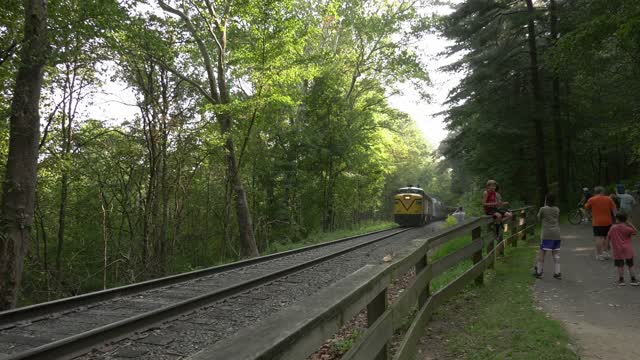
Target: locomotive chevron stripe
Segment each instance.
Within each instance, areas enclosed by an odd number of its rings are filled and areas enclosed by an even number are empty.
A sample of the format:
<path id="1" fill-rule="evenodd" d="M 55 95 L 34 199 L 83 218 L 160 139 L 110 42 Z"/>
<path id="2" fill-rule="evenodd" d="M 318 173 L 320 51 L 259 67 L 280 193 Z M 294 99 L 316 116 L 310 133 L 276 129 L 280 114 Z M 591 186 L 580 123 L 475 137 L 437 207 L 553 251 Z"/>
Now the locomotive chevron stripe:
<path id="1" fill-rule="evenodd" d="M 433 220 L 444 219 L 447 215 L 447 208 L 441 202 L 427 194 L 424 190 L 418 187 L 409 186 L 407 187 L 398 189 L 394 198 L 395 203 L 394 208 L 394 220 L 399 224 L 403 226 L 421 226 Z"/>

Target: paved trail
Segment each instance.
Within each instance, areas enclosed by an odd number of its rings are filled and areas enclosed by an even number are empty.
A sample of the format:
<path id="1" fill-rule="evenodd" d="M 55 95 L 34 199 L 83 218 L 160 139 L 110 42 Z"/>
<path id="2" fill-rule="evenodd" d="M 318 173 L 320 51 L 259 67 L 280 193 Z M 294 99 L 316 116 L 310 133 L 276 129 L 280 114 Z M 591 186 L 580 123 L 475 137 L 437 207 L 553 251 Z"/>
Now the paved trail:
<path id="1" fill-rule="evenodd" d="M 561 260 L 563 279 L 558 281 L 552 277 L 553 271 L 552 259 L 547 254 L 544 278 L 536 282 L 535 293 L 542 307 L 554 318 L 563 322 L 569 331 L 577 346 L 581 359 L 592 360 L 596 359 L 619 360 L 640 359 L 640 287 L 625 286 L 620 288 L 616 283 L 618 273 L 612 261 L 598 261 L 594 259 L 594 243 L 590 225 L 568 225 L 561 226 L 562 236 Z M 640 239 L 634 236 L 634 251 L 636 266 L 640 263 Z M 635 219 L 640 220 L 640 207 L 635 210 Z M 637 228 L 640 221 L 635 221 Z"/>

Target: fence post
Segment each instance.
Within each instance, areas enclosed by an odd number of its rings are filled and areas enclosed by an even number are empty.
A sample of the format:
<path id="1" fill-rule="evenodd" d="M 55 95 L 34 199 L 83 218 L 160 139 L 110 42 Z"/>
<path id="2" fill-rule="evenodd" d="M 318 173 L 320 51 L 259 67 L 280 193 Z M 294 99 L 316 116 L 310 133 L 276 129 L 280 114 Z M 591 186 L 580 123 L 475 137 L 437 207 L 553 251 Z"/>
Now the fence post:
<path id="1" fill-rule="evenodd" d="M 518 219 L 517 215 L 514 214 L 512 218 L 509 223 L 509 237 L 511 238 L 510 243 L 512 247 L 517 247 L 517 244 L 518 240 L 516 235 L 517 235 L 518 228 L 517 227 Z"/>
<path id="2" fill-rule="evenodd" d="M 528 227 L 529 225 L 529 220 L 531 220 L 531 224 L 533 224 L 536 222 L 535 215 L 529 211 L 528 211 L 525 216 L 525 227 Z M 526 231 L 525 232 L 525 238 L 526 240 L 527 231 L 528 231 L 530 235 L 534 235 L 535 234 L 535 230 L 534 227 L 531 227 L 530 229 Z"/>
<path id="3" fill-rule="evenodd" d="M 369 327 L 386 311 L 387 305 L 387 289 L 385 288 L 382 292 L 377 295 L 367 306 L 367 321 Z M 377 360 L 386 360 L 388 351 L 387 350 L 387 344 L 385 344 L 378 354 L 374 359 Z"/>
<path id="4" fill-rule="evenodd" d="M 525 227 L 524 225 L 525 221 L 526 214 L 526 210 L 523 210 L 519 212 L 517 219 L 517 230 L 518 236 L 516 236 L 517 241 L 520 241 L 525 239 L 524 235 L 523 234 Z"/>
<path id="5" fill-rule="evenodd" d="M 427 300 L 430 295 L 430 281 L 426 284 L 426 288 L 425 291 L 421 292 L 418 297 L 418 308 L 420 308 L 425 304 Z M 427 266 L 427 255 L 423 256 L 422 256 L 420 260 L 415 264 L 415 268 L 416 278 Z"/>
<path id="6" fill-rule="evenodd" d="M 501 223 L 499 227 L 499 232 L 501 236 L 497 238 L 497 241 L 496 246 L 500 246 L 499 250 L 498 252 L 501 257 L 504 257 L 505 249 L 507 243 L 505 240 L 504 242 L 500 241 L 502 238 L 502 240 L 506 239 L 507 234 L 506 233 L 504 223 Z M 501 242 L 503 243 L 500 245 L 497 244 Z M 508 222 L 507 224 L 507 229 L 508 227 Z"/>
<path id="7" fill-rule="evenodd" d="M 492 221 L 491 223 L 487 225 L 487 232 L 489 240 L 487 246 L 487 254 L 488 254 L 494 249 L 495 239 L 496 241 L 495 225 Z M 487 267 L 487 268 L 492 269 L 494 269 L 495 259 L 495 253 L 491 256 L 492 258 Z"/>
<path id="8" fill-rule="evenodd" d="M 472 255 L 472 260 L 474 265 L 482 261 L 482 257 L 483 247 L 482 245 L 479 250 Z M 479 226 L 473 229 L 471 234 L 472 242 L 476 241 L 478 239 L 482 239 L 481 232 L 481 227 Z M 484 282 L 484 269 L 481 274 L 475 279 L 475 283 L 478 285 L 482 285 Z"/>

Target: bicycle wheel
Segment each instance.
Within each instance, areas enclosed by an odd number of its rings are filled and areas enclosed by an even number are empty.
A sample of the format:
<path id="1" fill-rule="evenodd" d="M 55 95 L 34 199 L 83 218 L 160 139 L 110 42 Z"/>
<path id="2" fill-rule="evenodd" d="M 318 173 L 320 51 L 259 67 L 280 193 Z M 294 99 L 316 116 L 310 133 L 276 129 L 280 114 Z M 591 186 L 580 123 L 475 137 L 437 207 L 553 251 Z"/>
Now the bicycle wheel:
<path id="1" fill-rule="evenodd" d="M 570 224 L 577 225 L 581 223 L 582 219 L 582 212 L 579 210 L 581 209 L 577 209 L 572 211 L 568 214 L 568 220 Z"/>

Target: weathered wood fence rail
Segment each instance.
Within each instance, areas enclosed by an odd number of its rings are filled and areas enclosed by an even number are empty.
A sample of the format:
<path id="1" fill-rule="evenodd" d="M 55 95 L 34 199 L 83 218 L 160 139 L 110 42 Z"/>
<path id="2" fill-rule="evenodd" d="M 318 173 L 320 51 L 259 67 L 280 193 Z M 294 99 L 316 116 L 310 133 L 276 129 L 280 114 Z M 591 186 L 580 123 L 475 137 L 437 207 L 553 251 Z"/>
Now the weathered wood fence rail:
<path id="1" fill-rule="evenodd" d="M 493 267 L 497 256 L 504 253 L 505 245 L 518 246 L 518 240 L 526 240 L 527 233 L 532 233 L 535 225 L 530 206 L 513 211 L 514 217 L 507 226 L 502 240 L 497 242 L 491 217 L 484 217 L 463 223 L 429 238 L 414 240 L 413 245 L 388 264 L 367 266 L 316 295 L 291 306 L 287 310 L 259 324 L 254 328 L 241 331 L 233 337 L 219 342 L 193 356 L 193 360 L 216 359 L 225 360 L 282 359 L 303 360 L 317 349 L 343 325 L 366 307 L 368 327 L 342 359 L 380 360 L 389 358 L 387 345 L 397 330 L 411 324 L 403 337 L 399 347 L 393 356 L 394 360 L 414 359 L 418 341 L 423 335 L 430 317 L 434 310 L 446 300 L 457 293 L 472 280 L 479 284 L 483 283 L 485 270 Z M 432 294 L 430 284 L 432 279 L 462 261 L 469 258 L 473 259 L 473 266 L 447 285 Z M 428 251 L 467 234 L 471 232 L 471 242 L 464 247 L 432 263 L 428 263 Z M 387 289 L 394 279 L 401 277 L 414 267 L 416 274 L 414 281 L 391 305 L 387 304 Z"/>

